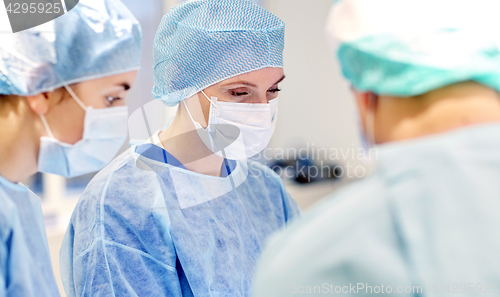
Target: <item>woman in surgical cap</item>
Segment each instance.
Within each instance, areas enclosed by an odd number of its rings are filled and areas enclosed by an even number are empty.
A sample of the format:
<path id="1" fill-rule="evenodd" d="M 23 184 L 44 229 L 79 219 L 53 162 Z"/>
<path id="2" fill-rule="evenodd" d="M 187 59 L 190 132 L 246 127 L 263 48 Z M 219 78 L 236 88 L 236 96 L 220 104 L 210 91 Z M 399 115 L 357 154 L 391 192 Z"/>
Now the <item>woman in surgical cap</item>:
<path id="1" fill-rule="evenodd" d="M 40 199 L 20 182 L 38 171 L 68 177 L 72 177 L 100 170 L 111 160 L 121 147 L 126 137 L 127 115 L 124 99 L 135 78 L 139 65 L 142 37 L 139 24 L 122 3 L 117 0 L 82 0 L 78 5 L 64 15 L 43 25 L 17 33 L 0 35 L 0 176 L 0 296 L 59 296 L 50 258 Z"/>
<path id="2" fill-rule="evenodd" d="M 154 133 L 148 142 L 134 146 L 99 173 L 87 187 L 74 213 L 61 250 L 61 268 L 67 296 L 249 296 L 255 263 L 269 235 L 300 214 L 298 206 L 287 194 L 279 177 L 271 169 L 247 159 L 262 151 L 269 144 L 277 119 L 279 83 L 284 79 L 282 58 L 284 39 L 284 22 L 250 0 L 193 0 L 174 7 L 162 20 L 156 35 L 154 55 L 154 96 L 169 106 L 179 105 L 177 115 L 165 129 Z"/>

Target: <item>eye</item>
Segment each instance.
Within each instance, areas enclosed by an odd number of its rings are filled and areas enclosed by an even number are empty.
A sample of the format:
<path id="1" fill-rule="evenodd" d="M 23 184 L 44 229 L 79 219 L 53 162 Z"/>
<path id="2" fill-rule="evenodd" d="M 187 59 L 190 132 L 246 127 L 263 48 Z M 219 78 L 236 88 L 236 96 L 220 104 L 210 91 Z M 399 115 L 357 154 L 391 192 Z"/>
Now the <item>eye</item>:
<path id="1" fill-rule="evenodd" d="M 108 96 L 107 98 L 106 96 L 107 104 L 109 105 L 111 105 L 116 101 L 123 99 L 119 97 Z"/>
<path id="2" fill-rule="evenodd" d="M 273 89 L 268 90 L 268 92 L 275 93 L 277 93 L 281 91 L 281 89 L 277 88 Z"/>
<path id="3" fill-rule="evenodd" d="M 241 96 L 248 95 L 248 92 L 240 92 L 232 91 L 232 95 L 235 96 Z"/>

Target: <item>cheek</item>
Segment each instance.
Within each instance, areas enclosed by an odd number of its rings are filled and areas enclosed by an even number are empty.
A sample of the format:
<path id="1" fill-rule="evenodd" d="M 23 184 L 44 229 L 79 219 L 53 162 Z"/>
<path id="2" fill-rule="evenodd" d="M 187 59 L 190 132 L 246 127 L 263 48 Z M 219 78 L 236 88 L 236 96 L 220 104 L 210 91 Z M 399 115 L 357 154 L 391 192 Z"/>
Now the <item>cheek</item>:
<path id="1" fill-rule="evenodd" d="M 96 109 L 99 109 L 109 107 L 109 105 L 103 97 L 104 96 L 88 94 L 85 98 L 84 104 L 87 106 L 90 106 Z M 118 106 L 118 100 L 115 104 L 114 102 L 114 106 Z M 124 103 L 124 99 L 119 101 L 123 101 Z"/>
<path id="2" fill-rule="evenodd" d="M 84 124 L 85 112 L 79 105 L 73 104 L 66 104 L 62 103 L 53 111 L 53 115 L 51 120 L 49 123 L 51 127 L 52 131 L 57 139 L 65 143 L 73 144 L 80 140 L 83 136 Z"/>
<path id="3" fill-rule="evenodd" d="M 233 102 L 234 100 L 234 99 L 230 92 L 222 92 L 224 93 L 219 92 L 217 93 L 211 93 L 211 96 L 217 97 L 217 100 L 221 102 Z M 208 102 L 208 100 L 202 95 L 201 95 L 206 102 Z"/>
<path id="4" fill-rule="evenodd" d="M 118 100 L 113 102 L 112 105 L 112 107 L 121 107 L 126 105 L 126 102 L 123 98 L 122 100 Z"/>
<path id="5" fill-rule="evenodd" d="M 90 86 L 86 86 L 82 84 L 75 88 L 75 92 L 78 96 L 80 100 L 84 103 L 84 105 L 88 107 L 92 107 L 96 109 L 104 108 L 109 106 L 106 101 L 103 95 L 99 93 L 101 90 L 100 88 L 89 85 Z"/>

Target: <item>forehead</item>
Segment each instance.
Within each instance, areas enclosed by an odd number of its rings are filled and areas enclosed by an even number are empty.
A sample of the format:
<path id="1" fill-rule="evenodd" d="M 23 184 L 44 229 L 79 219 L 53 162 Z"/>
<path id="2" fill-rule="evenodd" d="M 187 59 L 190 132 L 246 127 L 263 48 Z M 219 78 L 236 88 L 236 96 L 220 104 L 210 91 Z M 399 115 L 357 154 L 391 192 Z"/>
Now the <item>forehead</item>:
<path id="1" fill-rule="evenodd" d="M 217 84 L 222 86 L 235 83 L 246 82 L 254 84 L 273 84 L 277 82 L 284 76 L 284 72 L 282 68 L 272 68 L 268 67 L 243 74 L 227 79 Z"/>
<path id="2" fill-rule="evenodd" d="M 126 84 L 132 85 L 132 84 L 135 80 L 136 74 L 137 76 L 137 71 L 129 71 L 131 72 L 127 72 L 113 75 L 95 79 L 88 80 L 78 83 L 77 84 L 77 85 L 81 85 L 97 87 L 104 87 L 112 85 L 121 84 L 128 83 Z"/>

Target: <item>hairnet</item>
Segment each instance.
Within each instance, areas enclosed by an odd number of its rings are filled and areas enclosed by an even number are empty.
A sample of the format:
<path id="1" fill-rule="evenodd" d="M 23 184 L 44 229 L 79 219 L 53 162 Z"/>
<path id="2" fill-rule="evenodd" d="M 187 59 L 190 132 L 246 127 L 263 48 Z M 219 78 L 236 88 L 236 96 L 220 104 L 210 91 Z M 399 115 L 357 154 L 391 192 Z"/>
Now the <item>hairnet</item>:
<path id="1" fill-rule="evenodd" d="M 422 94 L 447 85 L 463 81 L 472 80 L 483 84 L 500 91 L 500 35 L 497 31 L 500 26 L 500 18 L 496 15 L 500 8 L 500 2 L 495 0 L 479 0 L 473 4 L 448 0 L 343 0 L 336 2 L 332 9 L 327 29 L 332 41 L 339 44 L 338 55 L 344 75 L 356 89 L 394 96 L 412 96 Z"/>
<path id="2" fill-rule="evenodd" d="M 154 81 L 153 96 L 170 106 L 176 105 L 179 101 L 192 96 L 209 86 L 238 75 L 267 67 L 283 67 L 284 31 L 284 23 L 268 11 L 249 0 L 192 0 L 172 8 L 168 14 L 164 16 L 157 32 L 154 44 Z"/>
<path id="3" fill-rule="evenodd" d="M 62 86 L 139 69 L 142 45 L 142 35 L 139 23 L 125 6 L 118 0 L 81 0 L 78 5 L 70 11 L 54 20 L 37 27 L 13 34 L 0 34 L 0 94 L 25 96 L 53 90 Z"/>

